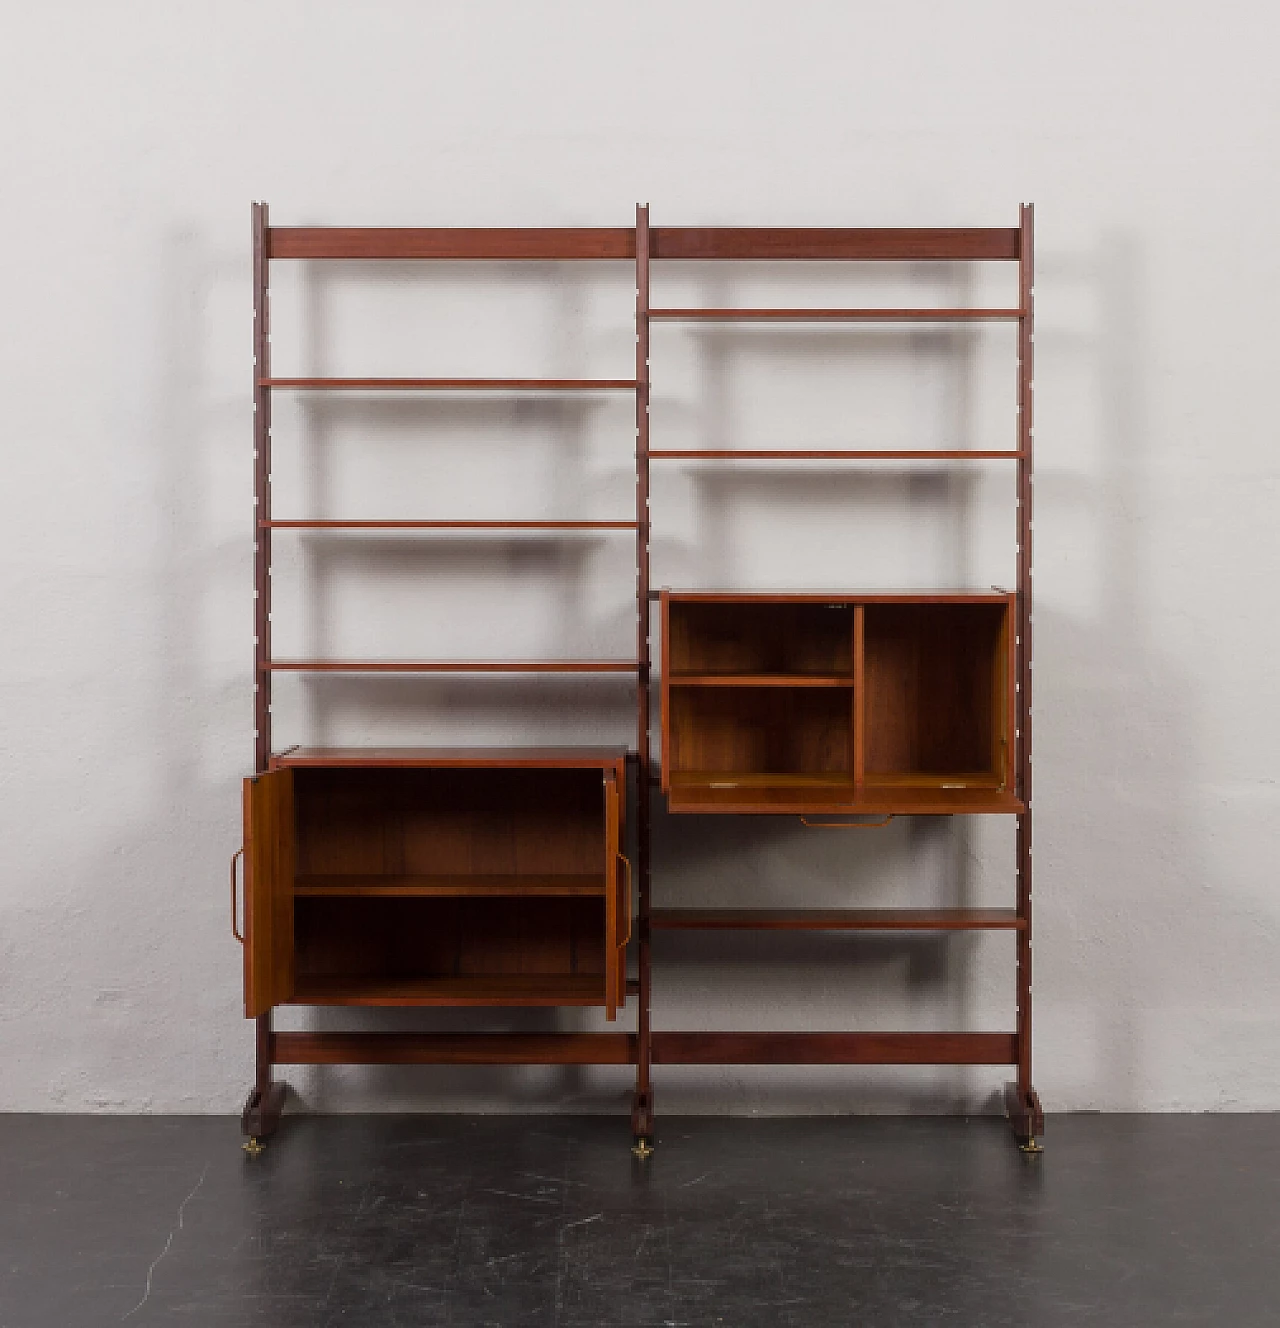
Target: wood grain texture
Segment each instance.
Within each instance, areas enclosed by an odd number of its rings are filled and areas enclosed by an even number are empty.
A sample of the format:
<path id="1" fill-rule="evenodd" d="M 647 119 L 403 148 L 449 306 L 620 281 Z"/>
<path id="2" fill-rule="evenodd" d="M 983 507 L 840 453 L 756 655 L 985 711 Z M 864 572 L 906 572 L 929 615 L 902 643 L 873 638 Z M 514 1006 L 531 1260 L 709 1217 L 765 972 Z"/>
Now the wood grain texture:
<path id="1" fill-rule="evenodd" d="M 674 1064 L 916 1064 L 1003 1065 L 1013 1063 L 1016 1047 L 1013 1033 L 852 1032 L 748 1032 L 744 1033 L 659 1031 L 653 1035 L 653 1058 L 655 1063 Z"/>
<path id="2" fill-rule="evenodd" d="M 615 779 L 606 775 L 603 781 L 604 810 L 603 819 L 604 831 L 602 849 L 605 862 L 605 874 L 611 886 L 604 893 L 604 933 L 603 944 L 605 963 L 604 997 L 606 1019 L 615 1019 L 620 999 L 625 1001 L 625 958 L 621 974 L 619 970 L 619 953 L 616 941 L 618 930 L 618 896 L 616 888 L 616 864 L 620 846 L 619 806 L 618 785 Z"/>
<path id="3" fill-rule="evenodd" d="M 635 257 L 635 231 L 628 228 L 408 228 L 274 227 L 268 233 L 268 254 L 271 259 L 339 259 L 511 261 L 630 260 Z"/>
<path id="4" fill-rule="evenodd" d="M 658 227 L 651 229 L 651 257 L 656 260 L 692 260 L 935 261 L 1016 260 L 1019 255 L 1020 231 L 1015 228 L 810 228 L 722 227 Z"/>
<path id="5" fill-rule="evenodd" d="M 796 675 L 801 682 L 812 677 L 840 676 L 851 685 L 853 678 L 852 637 L 853 605 L 846 603 L 768 601 L 708 602 L 670 602 L 665 625 L 670 638 L 669 666 L 672 683 L 683 682 L 685 674 L 703 675 L 758 674 L 781 676 Z"/>
<path id="6" fill-rule="evenodd" d="M 852 780 L 852 731 L 848 698 L 841 688 L 722 688 L 682 687 L 673 680 L 669 693 L 670 766 L 672 783 L 684 772 L 703 772 L 712 776 L 813 774 L 842 773 Z"/>
<path id="7" fill-rule="evenodd" d="M 1001 744 L 1005 707 L 995 705 L 996 692 L 1006 675 L 1001 647 L 1009 606 L 986 604 L 923 604 L 874 604 L 865 609 L 864 643 L 866 704 L 865 765 L 867 781 L 891 774 L 936 774 L 940 778 L 978 773 L 1003 776 L 1004 753 Z"/>
<path id="8" fill-rule="evenodd" d="M 245 850 L 244 913 L 244 984 L 246 1017 L 257 1018 L 291 996 L 295 980 L 293 914 L 294 847 L 293 828 L 293 772 L 280 771 L 245 779 L 243 787 Z"/>
<path id="9" fill-rule="evenodd" d="M 636 1037 L 625 1033 L 519 1034 L 485 1033 L 330 1033 L 296 1032 L 274 1034 L 272 1053 L 277 1064 L 349 1064 L 386 1065 L 429 1064 L 486 1065 L 567 1064 L 632 1064 L 635 1060 Z"/>

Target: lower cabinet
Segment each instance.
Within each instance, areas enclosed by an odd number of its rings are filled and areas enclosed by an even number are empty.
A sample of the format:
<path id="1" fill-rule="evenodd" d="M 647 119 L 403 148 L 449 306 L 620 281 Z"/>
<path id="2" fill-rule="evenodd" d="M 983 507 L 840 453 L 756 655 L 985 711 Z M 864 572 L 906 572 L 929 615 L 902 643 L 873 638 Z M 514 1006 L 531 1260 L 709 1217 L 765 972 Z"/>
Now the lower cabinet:
<path id="1" fill-rule="evenodd" d="M 252 1018 L 280 1004 L 435 1006 L 601 1006 L 611 1020 L 626 999 L 626 948 L 631 930 L 631 869 L 624 855 L 625 757 L 621 750 L 544 749 L 507 751 L 299 749 L 274 758 L 271 770 L 245 781 L 245 1013 Z"/>

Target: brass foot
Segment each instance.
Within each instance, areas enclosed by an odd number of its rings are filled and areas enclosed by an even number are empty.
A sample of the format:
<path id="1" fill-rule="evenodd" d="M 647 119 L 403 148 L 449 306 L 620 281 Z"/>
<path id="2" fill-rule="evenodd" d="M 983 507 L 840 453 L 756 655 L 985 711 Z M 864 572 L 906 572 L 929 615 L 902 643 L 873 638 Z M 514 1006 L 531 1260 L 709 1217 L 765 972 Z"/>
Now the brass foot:
<path id="1" fill-rule="evenodd" d="M 261 1155 L 265 1150 L 265 1145 L 257 1136 L 251 1136 L 244 1141 L 242 1146 L 245 1153 L 251 1158 L 255 1158 Z"/>
<path id="2" fill-rule="evenodd" d="M 633 1145 L 632 1152 L 633 1156 L 642 1161 L 647 1159 L 654 1152 L 650 1139 L 645 1136 L 638 1136 Z"/>
<path id="3" fill-rule="evenodd" d="M 1034 1136 L 1027 1140 L 1019 1145 L 1020 1151 L 1029 1155 L 1037 1155 L 1043 1153 L 1043 1147 Z"/>

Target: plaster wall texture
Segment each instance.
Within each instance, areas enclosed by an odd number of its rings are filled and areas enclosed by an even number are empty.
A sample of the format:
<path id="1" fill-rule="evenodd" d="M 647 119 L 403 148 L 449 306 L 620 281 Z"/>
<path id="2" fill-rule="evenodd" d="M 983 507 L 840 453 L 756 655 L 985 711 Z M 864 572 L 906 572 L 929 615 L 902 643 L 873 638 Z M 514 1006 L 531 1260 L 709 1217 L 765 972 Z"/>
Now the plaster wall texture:
<path id="1" fill-rule="evenodd" d="M 276 224 L 629 225 L 644 200 L 655 224 L 1014 225 L 1019 200 L 1037 202 L 1036 1083 L 1049 1109 L 1280 1109 L 1280 889 L 1277 885 L 1277 425 L 1272 403 L 1280 301 L 1277 10 L 1264 4 L 730 4 L 224 3 L 8 4 L 0 112 L 3 438 L 0 699 L 0 1109 L 104 1111 L 232 1111 L 248 1086 L 253 1048 L 227 916 L 227 858 L 239 842 L 239 782 L 251 765 L 250 198 L 266 198 Z M 665 464 L 653 477 L 653 582 L 687 586 L 1008 584 L 1012 573 L 1011 479 L 998 466 L 839 469 Z M 654 332 L 654 446 L 995 446 L 1014 437 L 1009 330 L 688 330 Z M 625 534 L 555 540 L 279 538 L 276 633 L 281 653 L 628 654 L 633 642 L 632 554 Z M 282 396 L 276 412 L 278 515 L 627 516 L 632 502 L 630 401 L 342 401 Z M 628 270 L 311 265 L 281 270 L 273 314 L 276 369 L 321 373 L 630 374 L 633 340 Z M 1012 1019 L 1012 941 L 1001 938 L 663 941 L 655 978 L 660 1026 L 1003 1028 Z M 657 902 L 1005 902 L 1012 898 L 1012 826 L 905 820 L 873 835 L 820 835 L 786 820 L 659 818 L 654 849 Z M 342 679 L 280 684 L 276 741 L 628 741 L 634 723 L 626 680 Z M 946 1110 L 990 1105 L 1000 1071 L 710 1068 L 659 1071 L 660 1111 Z M 630 1076 L 612 1071 L 336 1069 L 293 1077 L 311 1109 L 622 1110 Z M 654 300 L 921 303 L 1008 298 L 1000 275 L 918 265 L 853 274 L 824 268 L 658 272 Z M 586 1016 L 493 1013 L 453 1021 L 467 1027 L 586 1027 Z M 379 1028 L 414 1024 L 411 1014 L 348 1016 Z M 343 1017 L 292 1012 L 294 1026 L 341 1026 Z"/>

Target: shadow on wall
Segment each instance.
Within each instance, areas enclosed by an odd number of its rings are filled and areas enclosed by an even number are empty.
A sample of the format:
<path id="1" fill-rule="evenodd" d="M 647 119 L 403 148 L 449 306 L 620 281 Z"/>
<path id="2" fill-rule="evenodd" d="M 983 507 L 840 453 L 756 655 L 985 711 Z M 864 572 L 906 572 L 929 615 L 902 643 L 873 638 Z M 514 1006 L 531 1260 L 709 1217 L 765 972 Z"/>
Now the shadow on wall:
<path id="1" fill-rule="evenodd" d="M 1058 443 L 1041 399 L 1037 497 L 1036 738 L 1037 1082 L 1049 1105 L 1147 1105 L 1159 1079 L 1142 1016 L 1177 999 L 1203 925 L 1203 866 L 1185 832 L 1194 807 L 1195 736 L 1189 685 L 1151 643 L 1148 569 L 1139 543 L 1152 463 L 1141 384 L 1145 381 L 1142 266 L 1130 240 L 1107 239 L 1090 262 L 1041 257 L 1040 382 L 1097 379 L 1102 459 L 1096 478 L 1071 469 L 1070 439 Z M 225 907 L 224 831 L 238 814 L 238 781 L 204 777 L 199 754 L 211 725 L 252 735 L 247 669 L 233 688 L 208 682 L 198 657 L 204 607 L 227 573 L 244 576 L 244 662 L 251 650 L 247 548 L 231 550 L 202 536 L 206 497 L 198 468 L 204 283 L 216 279 L 187 239 L 170 244 L 171 328 L 157 441 L 163 535 L 160 639 L 167 644 L 156 698 L 164 797 L 151 823 L 110 852 L 109 877 L 123 852 L 156 925 L 138 932 L 142 947 L 163 951 L 169 928 L 191 928 L 187 954 L 199 951 Z M 862 1027 L 907 1010 L 925 1027 L 961 1027 L 1000 1006 L 1013 1026 L 1013 950 L 991 966 L 973 938 L 787 938 L 708 938 L 695 945 L 677 937 L 655 944 L 656 1027 L 704 1027 L 722 976 L 738 994 L 745 973 L 750 991 L 727 1009 L 741 1027 Z M 899 821 L 883 836 L 807 836 L 785 818 L 666 817 L 655 797 L 655 903 L 727 902 L 736 888 L 759 903 L 806 903 L 801 885 L 827 890 L 826 903 L 858 902 L 924 867 L 937 903 L 973 904 L 989 873 L 1013 894 L 1012 834 L 991 841 L 964 818 Z M 321 678 L 306 691 L 312 742 L 332 739 L 331 716 L 371 711 L 393 724 L 431 706 L 502 729 L 536 706 L 536 723 L 586 742 L 596 721 L 625 733 L 634 711 L 621 683 Z M 981 1104 L 1004 1073 L 948 1069 L 914 1071 L 714 1068 L 658 1073 L 659 1110 L 945 1110 Z M 616 1069 L 319 1068 L 289 1072 L 305 1109 L 463 1109 L 486 1104 L 541 1110 L 621 1110 L 632 1076 Z M 682 555 L 704 571 L 703 584 L 734 582 L 732 504 L 768 486 L 779 529 L 801 520 L 813 502 L 877 502 L 888 485 L 944 522 L 959 583 L 966 579 L 969 485 L 963 473 L 906 478 L 809 469 L 755 474 L 725 469 L 696 476 L 699 547 Z M 297 1027 L 540 1029 L 605 1027 L 592 1012 L 297 1011 Z M 519 545 L 521 562 L 537 551 L 570 634 L 632 648 L 630 608 L 588 615 L 589 549 L 566 544 Z M 359 425 L 365 402 L 318 402 L 307 411 L 311 465 L 305 502 L 330 513 L 342 505 L 325 466 L 334 411 Z M 1098 560 L 1098 613 L 1089 621 L 1054 609 L 1043 588 L 1079 556 Z M 706 447 L 727 447 L 724 363 L 733 342 L 713 341 L 701 384 Z M 457 544 L 432 540 L 421 546 L 396 540 L 371 552 L 409 571 L 465 575 Z M 372 551 L 313 542 L 304 546 L 312 623 L 323 624 L 328 587 L 343 561 Z M 1097 337 L 1080 339 L 1055 329 L 1048 291 L 1075 286 L 1097 294 Z M 571 407 L 555 416 L 566 510 L 585 467 L 581 414 Z M 520 422 L 514 406 L 426 403 L 485 430 Z M 1246 917 L 1216 918 L 1243 964 L 1261 960 L 1262 939 Z M 231 1019 L 238 960 L 231 943 L 208 967 L 227 974 L 227 999 L 213 1003 L 218 1020 Z M 324 302 L 320 277 L 312 293 L 313 371 L 323 372 Z M 246 1051 L 240 1083 L 226 1086 L 228 1102 L 248 1086 L 252 1072 L 247 1024 L 216 1037 Z M 962 340 L 950 371 L 950 403 L 964 418 L 968 369 Z M 568 285 L 556 322 L 571 349 L 579 294 Z M 185 976 L 133 959 L 132 973 L 148 972 L 154 997 Z M 419 404 L 371 402 L 372 422 L 384 426 L 390 408 L 407 428 Z M 1097 549 L 1068 548 L 1060 529 L 1096 530 Z M 888 1006 L 873 1005 L 887 970 L 902 980 Z M 331 645 L 320 624 L 309 642 L 320 655 Z M 507 547 L 495 555 L 495 573 L 516 561 Z M 711 897 L 694 891 L 719 866 Z M 218 446 L 234 444 L 230 429 L 213 428 Z"/>

